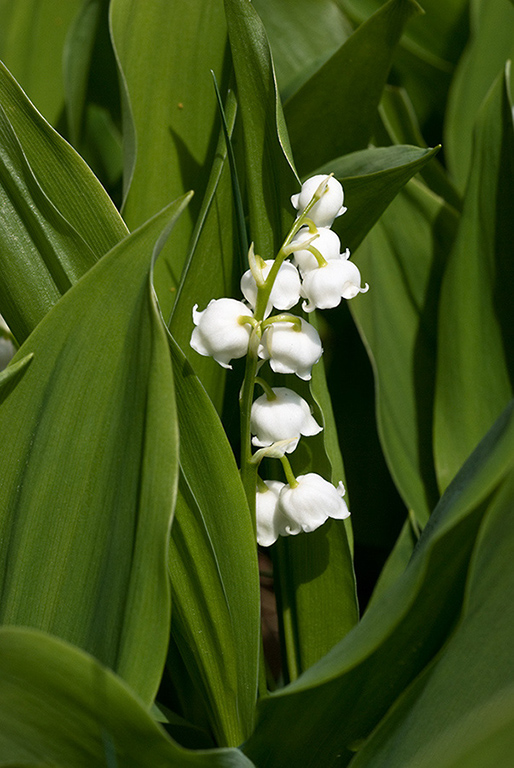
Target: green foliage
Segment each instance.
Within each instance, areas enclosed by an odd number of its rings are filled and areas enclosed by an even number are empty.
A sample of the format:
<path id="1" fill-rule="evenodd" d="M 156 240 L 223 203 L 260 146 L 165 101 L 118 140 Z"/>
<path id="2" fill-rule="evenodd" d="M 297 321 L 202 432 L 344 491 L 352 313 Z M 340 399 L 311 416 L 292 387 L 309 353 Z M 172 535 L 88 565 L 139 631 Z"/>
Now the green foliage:
<path id="1" fill-rule="evenodd" d="M 155 0 L 74 0 L 66 3 L 0 0 L 0 312 L 19 350 L 0 380 L 0 765 L 289 767 L 347 765 L 357 768 L 510 768 L 514 746 L 513 616 L 511 611 L 514 483 L 512 260 L 514 138 L 508 58 L 512 56 L 514 9 L 508 0 L 394 0 Z M 275 257 L 295 219 L 291 199 L 302 177 L 334 173 L 344 186 L 346 211 L 333 226 L 371 289 L 323 316 L 306 316 L 320 332 L 326 353 L 308 383 L 263 369 L 259 375 L 274 385 L 291 384 L 310 404 L 323 432 L 302 440 L 290 459 L 295 476 L 316 471 L 335 485 L 344 480 L 352 519 L 331 521 L 312 533 L 282 538 L 265 554 L 255 544 L 255 468 L 237 460 L 241 447 L 237 402 L 243 371 L 239 360 L 231 372 L 191 349 L 192 308 L 204 309 L 212 298 L 240 297 L 239 278 L 247 266 L 247 241 L 264 260 Z M 259 589 L 259 568 L 273 568 L 275 607 L 269 587 Z"/>

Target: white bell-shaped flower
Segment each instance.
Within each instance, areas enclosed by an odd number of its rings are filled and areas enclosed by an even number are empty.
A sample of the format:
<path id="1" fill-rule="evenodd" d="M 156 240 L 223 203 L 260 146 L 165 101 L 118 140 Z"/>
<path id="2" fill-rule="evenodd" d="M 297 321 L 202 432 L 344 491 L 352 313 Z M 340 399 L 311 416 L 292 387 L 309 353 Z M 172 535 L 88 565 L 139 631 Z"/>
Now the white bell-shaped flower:
<path id="1" fill-rule="evenodd" d="M 320 200 L 316 202 L 310 210 L 308 215 L 317 227 L 328 227 L 332 226 L 334 219 L 339 216 L 345 213 L 346 209 L 343 204 L 344 198 L 344 193 L 342 185 L 334 177 L 330 177 L 325 190 Z M 328 176 L 323 174 L 311 177 L 303 184 L 300 193 L 292 196 L 291 201 L 294 208 L 298 211 L 298 215 L 302 214 L 314 195 L 319 186 Z"/>
<path id="2" fill-rule="evenodd" d="M 326 228 L 319 228 L 317 236 L 310 244 L 319 251 L 326 261 L 340 258 L 341 243 L 339 237 L 333 230 Z M 310 251 L 303 249 L 293 251 L 293 257 L 294 261 L 299 268 L 303 275 L 319 266 L 318 260 Z M 292 244 L 305 242 L 312 239 L 313 235 L 307 227 L 300 229 L 296 236 L 292 239 Z"/>
<path id="3" fill-rule="evenodd" d="M 361 277 L 360 272 L 356 265 L 343 256 L 338 259 L 328 261 L 325 265 L 310 271 L 305 275 L 301 289 L 301 294 L 307 301 L 302 302 L 302 307 L 307 313 L 317 309 L 326 309 L 338 306 L 342 298 L 347 299 L 353 298 L 359 293 L 365 292 L 370 288 L 367 284 L 361 288 Z"/>
<path id="4" fill-rule="evenodd" d="M 274 399 L 269 399 L 266 394 L 259 397 L 253 402 L 251 412 L 251 431 L 254 436 L 251 441 L 255 446 L 264 447 L 279 441 L 295 438 L 285 449 L 286 454 L 293 452 L 297 445 L 301 435 L 310 436 L 317 434 L 322 430 L 313 417 L 308 403 L 297 393 L 285 387 L 272 388 Z"/>
<path id="5" fill-rule="evenodd" d="M 350 514 L 343 497 L 345 493 L 344 485 L 340 482 L 337 488 L 316 473 L 309 473 L 298 477 L 296 488 L 288 485 L 281 489 L 275 514 L 275 519 L 279 535 L 295 535 L 301 532 L 312 532 L 322 525 L 328 518 L 341 519 L 347 518 Z"/>
<path id="6" fill-rule="evenodd" d="M 300 277 L 296 268 L 291 262 L 285 261 L 281 264 L 275 279 L 267 306 L 265 316 L 268 316 L 274 306 L 277 310 L 288 310 L 295 306 L 298 302 L 300 298 Z M 240 282 L 241 290 L 244 296 L 249 303 L 251 307 L 255 309 L 257 300 L 257 285 L 251 270 L 247 270 L 243 275 Z M 274 260 L 266 260 L 265 265 L 262 269 L 262 276 L 264 280 L 268 277 L 270 271 L 274 263 Z"/>
<path id="7" fill-rule="evenodd" d="M 321 341 L 317 329 L 301 318 L 301 330 L 294 323 L 284 322 L 275 322 L 266 327 L 259 348 L 258 355 L 263 359 L 269 359 L 272 370 L 277 373 L 289 374 L 293 373 L 303 380 L 311 380 L 311 368 L 320 358 L 323 351 Z"/>
<path id="8" fill-rule="evenodd" d="M 279 523 L 277 511 L 278 500 L 280 492 L 285 486 L 283 482 L 272 480 L 264 481 L 267 488 L 266 490 L 257 490 L 256 499 L 256 518 L 257 540 L 261 546 L 268 547 L 275 542 L 279 534 L 279 528 L 283 523 Z"/>
<path id="9" fill-rule="evenodd" d="M 221 365 L 226 368 L 231 368 L 230 360 L 242 357 L 247 354 L 252 327 L 243 321 L 245 317 L 252 317 L 252 312 L 244 303 L 231 298 L 212 299 L 204 311 L 197 311 L 198 304 L 193 307 L 193 320 L 196 326 L 192 333 L 190 344 L 195 351 L 204 356 L 211 356 Z"/>

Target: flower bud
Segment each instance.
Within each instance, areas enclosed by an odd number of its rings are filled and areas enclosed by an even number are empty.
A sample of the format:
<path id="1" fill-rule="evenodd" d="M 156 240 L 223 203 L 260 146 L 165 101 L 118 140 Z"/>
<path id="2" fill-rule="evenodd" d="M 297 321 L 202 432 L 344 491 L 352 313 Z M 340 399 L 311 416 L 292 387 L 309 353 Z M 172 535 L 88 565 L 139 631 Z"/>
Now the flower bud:
<path id="1" fill-rule="evenodd" d="M 339 237 L 333 230 L 326 228 L 319 228 L 317 238 L 312 242 L 312 246 L 318 250 L 326 261 L 340 258 L 340 253 L 341 245 Z M 301 271 L 303 275 L 312 269 L 316 269 L 319 265 L 318 261 L 314 255 L 309 250 L 301 249 L 293 252 L 293 257 L 294 261 Z M 296 236 L 293 238 L 292 243 L 301 243 L 312 238 L 314 234 L 306 227 L 300 229 Z"/>
<path id="2" fill-rule="evenodd" d="M 226 368 L 232 367 L 229 363 L 231 359 L 242 357 L 247 354 L 250 336 L 252 329 L 250 324 L 241 322 L 241 318 L 252 317 L 252 313 L 246 305 L 239 301 L 230 298 L 212 299 L 204 311 L 198 312 L 196 304 L 193 309 L 193 320 L 196 326 L 193 331 L 190 342 L 191 347 L 200 354 L 206 356 L 211 356 L 221 365 Z"/>
<path id="3" fill-rule="evenodd" d="M 312 532 L 322 525 L 328 518 L 341 519 L 347 518 L 350 514 L 343 497 L 345 490 L 341 481 L 337 488 L 316 473 L 308 473 L 297 478 L 298 485 L 294 488 L 287 485 L 281 489 L 275 514 L 275 519 L 279 535 L 295 535 L 301 532 Z"/>
<path id="4" fill-rule="evenodd" d="M 296 268 L 292 263 L 285 261 L 281 265 L 276 276 L 271 292 L 266 309 L 265 316 L 268 316 L 273 307 L 280 310 L 286 310 L 290 309 L 298 303 L 300 296 L 300 277 Z M 241 291 L 251 307 L 255 309 L 257 300 L 257 286 L 251 270 L 247 270 L 243 275 L 241 279 Z M 265 265 L 262 270 L 262 276 L 264 280 L 268 277 L 270 271 L 274 263 L 274 260 L 266 260 Z"/>
<path id="5" fill-rule="evenodd" d="M 305 274 L 301 289 L 301 295 L 308 300 L 303 302 L 302 307 L 306 312 L 310 312 L 317 308 L 326 309 L 338 306 L 342 298 L 349 299 L 355 297 L 358 293 L 365 292 L 369 289 L 368 284 L 361 288 L 361 277 L 360 272 L 356 265 L 343 256 L 338 259 L 327 261 L 326 265 L 312 270 Z"/>
<path id="6" fill-rule="evenodd" d="M 257 539 L 259 545 L 267 547 L 275 542 L 279 534 L 278 530 L 277 507 L 280 491 L 285 487 L 284 483 L 274 480 L 264 481 L 268 490 L 257 490 L 256 499 L 256 517 Z"/>
<path id="7" fill-rule="evenodd" d="M 256 446 L 264 447 L 289 438 L 296 438 L 285 449 L 285 453 L 291 453 L 296 447 L 301 435 L 308 436 L 318 434 L 322 429 L 312 416 L 308 403 L 297 393 L 285 387 L 277 387 L 272 390 L 276 398 L 270 400 L 266 394 L 257 398 L 252 405 L 251 414 L 251 432 L 255 435 L 252 439 L 252 443 Z"/>
<path id="8" fill-rule="evenodd" d="M 330 227 L 335 218 L 345 213 L 347 209 L 343 206 L 344 194 L 342 184 L 331 176 L 320 200 L 316 202 L 310 210 L 308 215 L 317 227 Z M 299 215 L 301 215 L 311 200 L 320 184 L 327 178 L 327 175 L 316 175 L 308 179 L 302 186 L 300 193 L 292 196 L 291 199 L 292 204 L 297 210 Z"/>
<path id="9" fill-rule="evenodd" d="M 260 358 L 270 360 L 270 366 L 274 372 L 287 374 L 294 373 L 304 380 L 310 380 L 312 366 L 320 359 L 323 350 L 317 329 L 301 318 L 301 331 L 292 323 L 283 321 L 273 323 L 266 327 L 258 352 Z"/>

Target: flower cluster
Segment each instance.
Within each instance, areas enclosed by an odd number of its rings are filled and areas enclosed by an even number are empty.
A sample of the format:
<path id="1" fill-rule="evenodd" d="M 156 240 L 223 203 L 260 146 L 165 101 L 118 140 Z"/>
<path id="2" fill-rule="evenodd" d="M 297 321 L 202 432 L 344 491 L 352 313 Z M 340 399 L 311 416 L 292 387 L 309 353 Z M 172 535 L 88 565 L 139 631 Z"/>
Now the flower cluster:
<path id="1" fill-rule="evenodd" d="M 240 286 L 244 301 L 228 298 L 213 299 L 203 311 L 193 308 L 194 328 L 190 344 L 201 355 L 212 356 L 220 365 L 231 369 L 230 361 L 247 355 L 252 364 L 247 367 L 246 377 L 251 376 L 250 388 L 242 389 L 252 395 L 255 382 L 262 386 L 264 394 L 256 398 L 246 410 L 253 443 L 259 450 L 248 460 L 257 465 L 264 456 L 280 458 L 288 482 L 257 480 L 257 538 L 260 545 L 269 546 L 280 536 L 316 530 L 328 517 L 342 519 L 349 516 L 341 482 L 337 488 L 317 474 L 309 473 L 295 478 L 286 455 L 295 450 L 301 437 L 315 435 L 322 430 L 312 415 L 309 404 L 295 392 L 285 387 L 272 387 L 255 375 L 266 360 L 276 374 L 295 374 L 303 380 L 310 380 L 312 368 L 319 360 L 323 352 L 318 330 L 304 319 L 288 312 L 301 301 L 304 312 L 335 307 L 344 299 L 350 299 L 368 290 L 367 284 L 362 288 L 359 269 L 349 259 L 349 250 L 342 251 L 339 237 L 330 229 L 335 218 L 345 213 L 343 187 L 333 176 L 319 175 L 307 180 L 291 201 L 297 212 L 295 224 L 275 259 L 263 260 L 251 247 L 248 255 L 249 268 L 242 276 Z"/>

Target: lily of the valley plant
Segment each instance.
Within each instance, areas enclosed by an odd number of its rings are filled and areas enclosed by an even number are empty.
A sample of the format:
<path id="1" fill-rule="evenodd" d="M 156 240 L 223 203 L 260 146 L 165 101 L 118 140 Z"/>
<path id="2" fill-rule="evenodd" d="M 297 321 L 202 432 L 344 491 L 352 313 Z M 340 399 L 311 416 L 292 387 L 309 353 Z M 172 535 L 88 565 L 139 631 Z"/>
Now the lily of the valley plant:
<path id="1" fill-rule="evenodd" d="M 280 458 L 287 482 L 265 481 L 257 474 L 256 518 L 257 542 L 268 547 L 279 537 L 314 531 L 329 518 L 344 519 L 350 514 L 343 498 L 345 491 L 341 480 L 336 488 L 315 472 L 295 478 L 286 454 L 295 450 L 301 435 L 315 435 L 323 429 L 314 420 L 307 402 L 292 390 L 284 387 L 274 388 L 256 375 L 266 359 L 275 373 L 296 374 L 300 379 L 311 380 L 311 368 L 321 359 L 322 345 L 317 330 L 299 316 L 283 313 L 299 303 L 301 295 L 307 299 L 302 305 L 305 311 L 338 306 L 342 298 L 350 299 L 369 287 L 362 288 L 359 269 L 349 260 L 348 249 L 341 255 L 339 238 L 330 228 L 334 220 L 347 210 L 343 205 L 344 193 L 341 184 L 331 176 L 319 175 L 306 180 L 300 193 L 290 199 L 299 214 L 275 259 L 263 260 L 251 247 L 248 255 L 250 267 L 241 278 L 241 290 L 249 306 L 233 299 L 213 299 L 203 313 L 193 308 L 194 329 L 191 339 L 193 349 L 203 355 L 210 355 L 223 366 L 230 368 L 229 360 L 247 355 L 248 359 L 240 400 L 243 477 L 254 483 L 254 470 L 265 456 Z M 253 445 L 266 446 L 251 457 L 248 441 L 251 432 Z M 252 402 L 255 382 L 264 388 L 264 394 Z M 297 266 L 286 259 L 292 255 Z M 280 314 L 270 315 L 274 308 Z"/>

